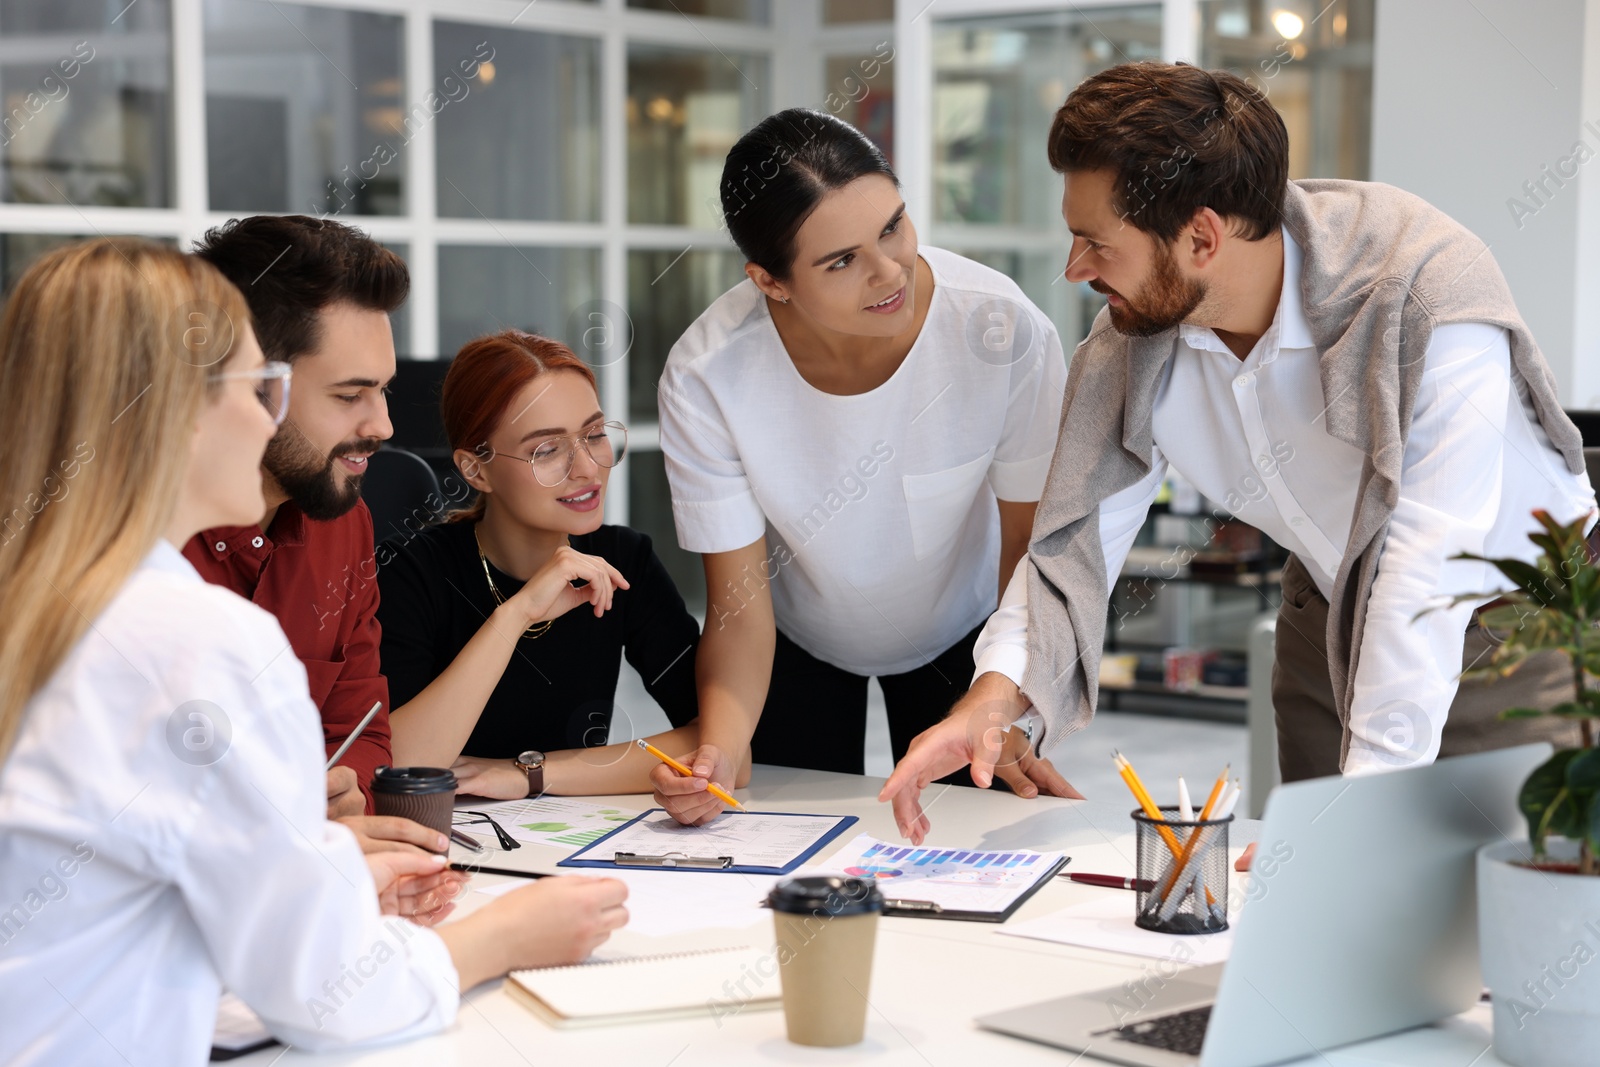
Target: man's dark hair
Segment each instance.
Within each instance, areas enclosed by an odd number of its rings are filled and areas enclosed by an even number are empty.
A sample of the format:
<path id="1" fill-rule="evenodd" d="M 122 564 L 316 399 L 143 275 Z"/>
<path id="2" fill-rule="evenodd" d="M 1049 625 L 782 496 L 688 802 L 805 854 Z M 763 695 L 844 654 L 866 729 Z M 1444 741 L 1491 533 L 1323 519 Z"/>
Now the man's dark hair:
<path id="1" fill-rule="evenodd" d="M 251 310 L 258 340 L 267 359 L 289 361 L 319 346 L 320 311 L 335 303 L 349 303 L 364 309 L 392 313 L 405 301 L 409 290 L 409 275 L 403 259 L 356 229 L 334 221 L 299 215 L 238 218 L 208 231 L 194 249 L 195 254 L 215 265 L 243 294 Z"/>
<path id="2" fill-rule="evenodd" d="M 721 210 L 730 235 L 743 255 L 779 280 L 788 280 L 796 251 L 796 234 L 826 194 L 868 174 L 880 174 L 899 185 L 896 176 L 880 149 L 855 127 L 829 113 L 794 107 L 768 117 L 744 134 L 727 155 L 720 185 Z"/>
<path id="3" fill-rule="evenodd" d="M 1083 81 L 1068 97 L 1055 116 L 1049 136 L 1048 158 L 1057 172 L 1107 169 L 1114 172 L 1114 205 L 1122 219 L 1164 241 L 1171 242 L 1200 209 L 1208 207 L 1237 224 L 1241 237 L 1257 241 L 1279 230 L 1288 179 L 1288 135 L 1281 117 L 1260 90 L 1228 71 L 1208 71 L 1185 64 L 1141 62 L 1116 65 Z"/>

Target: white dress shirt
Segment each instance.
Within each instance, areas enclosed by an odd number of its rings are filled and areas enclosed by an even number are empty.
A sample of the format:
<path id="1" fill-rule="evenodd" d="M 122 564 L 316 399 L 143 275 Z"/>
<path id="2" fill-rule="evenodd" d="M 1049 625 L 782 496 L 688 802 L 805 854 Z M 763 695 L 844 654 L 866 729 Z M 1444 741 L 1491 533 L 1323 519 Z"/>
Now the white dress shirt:
<path id="1" fill-rule="evenodd" d="M 432 1032 L 452 1023 L 458 1006 L 458 972 L 437 933 L 379 913 L 374 884 L 353 834 L 325 817 L 323 737 L 304 673 L 274 617 L 225 589 L 206 583 L 171 544 L 161 541 L 30 703 L 0 776 L 0 1063 L 58 1066 L 121 1063 L 159 1067 L 206 1063 L 222 985 L 239 995 L 286 1044 L 316 1050 Z"/>
<path id="2" fill-rule="evenodd" d="M 681 547 L 710 554 L 742 548 L 766 536 L 767 560 L 745 583 L 752 592 L 768 580 L 778 628 L 808 653 L 847 671 L 866 676 L 897 674 L 926 664 L 986 620 L 996 603 L 1000 532 L 996 499 L 1028 503 L 1039 499 L 1054 447 L 1065 380 L 1065 359 L 1055 328 L 1009 277 L 938 247 L 921 248 L 936 282 L 923 327 L 905 358 L 890 379 L 864 394 L 836 395 L 817 390 L 800 375 L 773 323 L 764 296 L 748 279 L 719 297 L 674 345 L 659 385 L 660 435 Z"/>
<path id="3" fill-rule="evenodd" d="M 1532 510 L 1541 507 L 1563 522 L 1591 512 L 1596 498 L 1586 476 L 1569 473 L 1533 412 L 1525 385 L 1511 374 L 1508 334 L 1497 326 L 1467 323 L 1442 326 L 1432 334 L 1406 447 L 1399 496 L 1368 603 L 1351 711 L 1352 743 L 1343 771 L 1350 774 L 1432 761 L 1458 685 L 1465 631 L 1474 603 L 1415 617 L 1447 596 L 1504 587 L 1504 580 L 1488 565 L 1448 559 L 1459 552 L 1534 559 Z M 1242 362 L 1210 329 L 1183 325 L 1154 404 L 1152 470 L 1146 478 L 1102 502 L 1099 524 L 1109 578 L 1113 583 L 1171 465 L 1207 497 L 1295 553 L 1325 597 L 1344 557 L 1364 456 L 1326 433 L 1318 352 L 1301 306 L 1301 250 L 1285 229 L 1283 290 L 1273 323 Z M 1027 590 L 1024 567 L 1019 567 L 975 648 L 976 675 L 995 670 L 1020 684 L 1027 662 Z"/>

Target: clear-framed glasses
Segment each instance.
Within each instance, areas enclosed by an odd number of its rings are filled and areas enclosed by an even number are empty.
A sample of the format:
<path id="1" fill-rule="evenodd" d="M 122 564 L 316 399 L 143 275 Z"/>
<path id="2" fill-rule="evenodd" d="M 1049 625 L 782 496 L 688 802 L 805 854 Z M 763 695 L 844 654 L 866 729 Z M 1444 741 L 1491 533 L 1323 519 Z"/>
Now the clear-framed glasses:
<path id="1" fill-rule="evenodd" d="M 625 455 L 628 431 L 622 422 L 612 421 L 591 428 L 580 433 L 548 438 L 540 442 L 527 458 L 540 485 L 554 488 L 565 482 L 570 473 L 580 445 L 598 466 L 609 468 L 614 467 Z"/>
<path id="2" fill-rule="evenodd" d="M 458 810 L 453 813 L 452 826 L 461 827 L 485 823 L 492 829 L 498 840 L 501 850 L 513 850 L 521 847 L 521 843 L 511 836 L 496 820 L 486 813 L 479 811 Z"/>
<path id="3" fill-rule="evenodd" d="M 224 372 L 209 376 L 208 382 L 221 382 L 240 379 L 256 380 L 256 396 L 272 417 L 275 425 L 281 425 L 287 415 L 292 369 L 289 363 L 278 361 L 268 361 L 258 368 L 251 370 Z"/>

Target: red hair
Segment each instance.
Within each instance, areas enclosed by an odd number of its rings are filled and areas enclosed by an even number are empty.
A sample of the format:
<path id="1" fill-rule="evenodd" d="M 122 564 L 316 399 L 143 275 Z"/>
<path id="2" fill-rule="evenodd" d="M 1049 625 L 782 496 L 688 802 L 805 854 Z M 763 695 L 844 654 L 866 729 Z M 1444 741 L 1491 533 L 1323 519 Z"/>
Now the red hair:
<path id="1" fill-rule="evenodd" d="M 542 375 L 558 371 L 575 371 L 599 392 L 592 369 L 560 341 L 518 330 L 506 330 L 471 340 L 458 351 L 445 376 L 441 392 L 441 411 L 443 426 L 452 450 L 464 450 L 482 458 L 490 454 L 489 441 L 519 390 Z M 483 516 L 485 501 L 481 495 L 472 505 L 451 515 L 448 521 L 477 520 Z"/>

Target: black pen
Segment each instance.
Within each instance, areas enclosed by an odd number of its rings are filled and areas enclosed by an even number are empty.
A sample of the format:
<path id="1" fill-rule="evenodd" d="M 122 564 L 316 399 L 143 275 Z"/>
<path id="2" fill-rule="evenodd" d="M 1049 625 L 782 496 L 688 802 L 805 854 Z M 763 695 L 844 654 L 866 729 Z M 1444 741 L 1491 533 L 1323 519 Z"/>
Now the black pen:
<path id="1" fill-rule="evenodd" d="M 525 870 L 501 868 L 477 865 L 468 863 L 450 863 L 450 869 L 469 873 L 478 873 L 536 879 L 551 876 L 544 873 Z"/>

